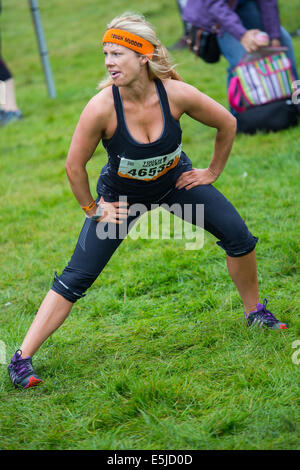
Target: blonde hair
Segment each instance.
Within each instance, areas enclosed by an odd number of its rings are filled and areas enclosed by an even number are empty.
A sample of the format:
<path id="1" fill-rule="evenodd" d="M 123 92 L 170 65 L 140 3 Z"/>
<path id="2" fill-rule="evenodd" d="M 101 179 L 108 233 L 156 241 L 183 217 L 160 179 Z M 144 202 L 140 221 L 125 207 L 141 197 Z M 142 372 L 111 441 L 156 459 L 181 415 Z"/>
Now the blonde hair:
<path id="1" fill-rule="evenodd" d="M 107 29 L 121 29 L 137 35 L 143 38 L 153 44 L 155 48 L 152 59 L 147 61 L 148 72 L 150 80 L 154 80 L 156 78 L 164 79 L 169 78 L 182 81 L 182 79 L 175 69 L 175 65 L 173 65 L 167 49 L 163 45 L 158 39 L 152 25 L 140 14 L 125 13 L 120 16 L 116 17 L 107 25 Z M 113 84 L 113 80 L 108 76 L 100 82 L 97 89 L 102 89 Z"/>

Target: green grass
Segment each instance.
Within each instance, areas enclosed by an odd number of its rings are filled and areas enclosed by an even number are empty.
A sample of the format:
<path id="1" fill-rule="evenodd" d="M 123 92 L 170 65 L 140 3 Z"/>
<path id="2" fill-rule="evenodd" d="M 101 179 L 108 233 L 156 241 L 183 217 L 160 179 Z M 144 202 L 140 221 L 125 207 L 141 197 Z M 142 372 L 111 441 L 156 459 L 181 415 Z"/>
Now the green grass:
<path id="1" fill-rule="evenodd" d="M 24 392 L 12 389 L 4 363 L 0 365 L 0 449 L 299 449 L 299 365 L 292 363 L 292 343 L 300 337 L 299 306 L 299 127 L 275 134 L 237 137 L 226 169 L 216 185 L 236 206 L 251 230 L 260 240 L 257 250 L 261 296 L 269 298 L 271 310 L 290 325 L 290 330 L 279 332 L 253 331 L 245 328 L 240 299 L 226 271 L 223 254 L 211 236 L 206 235 L 204 249 L 186 252 L 183 240 L 125 240 L 85 298 L 76 304 L 68 320 L 40 349 L 34 359 L 36 370 L 45 379 L 42 387 Z M 48 100 L 27 2 L 12 0 L 4 5 L 2 24 L 3 53 L 15 76 L 18 101 L 25 116 L 23 121 L 0 130 L 1 257 L 0 340 L 6 344 L 7 362 L 20 344 L 44 296 L 51 285 L 54 270 L 61 272 L 72 253 L 83 221 L 83 215 L 69 187 L 64 166 L 70 140 L 83 107 L 96 92 L 96 87 L 104 72 L 99 42 L 107 22 L 125 9 L 124 2 L 112 0 L 108 3 L 86 0 L 39 2 L 58 93 L 57 100 Z M 226 63 L 224 59 L 214 66 L 203 63 L 184 50 L 173 55 L 184 79 L 227 106 L 225 89 Z M 174 2 L 168 0 L 132 1 L 129 9 L 144 13 L 155 26 L 162 41 L 169 45 L 178 39 L 182 28 Z M 196 167 L 206 167 L 212 153 L 215 131 L 183 117 L 182 122 L 184 148 Z M 280 1 L 283 24 L 289 30 L 296 29 L 295 14 L 300 1 Z M 88 166 L 93 195 L 100 169 L 107 160 L 101 144 Z M 300 41 L 298 37 L 294 42 L 297 61 L 300 66 Z"/>

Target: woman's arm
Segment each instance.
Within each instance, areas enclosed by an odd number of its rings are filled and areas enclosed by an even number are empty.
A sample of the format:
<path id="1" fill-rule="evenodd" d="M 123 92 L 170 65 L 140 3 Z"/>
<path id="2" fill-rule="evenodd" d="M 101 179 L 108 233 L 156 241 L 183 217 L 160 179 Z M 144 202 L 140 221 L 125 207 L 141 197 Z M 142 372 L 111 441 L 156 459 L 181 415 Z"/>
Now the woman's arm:
<path id="1" fill-rule="evenodd" d="M 209 184 L 215 181 L 219 177 L 225 166 L 231 150 L 236 132 L 236 120 L 234 116 L 221 105 L 195 88 L 183 82 L 172 83 L 171 101 L 173 104 L 173 111 L 179 115 L 185 113 L 197 121 L 202 123 L 207 126 L 216 128 L 217 131 L 212 158 L 208 168 L 199 170 L 194 169 L 193 171 L 183 173 L 178 180 L 176 186 L 180 189 L 185 186 L 189 189 L 200 184 Z"/>
<path id="2" fill-rule="evenodd" d="M 86 170 L 87 163 L 91 158 L 102 137 L 105 135 L 107 124 L 112 113 L 110 98 L 106 90 L 101 97 L 97 95 L 93 97 L 84 109 L 81 115 L 73 136 L 65 165 L 66 170 L 72 191 L 80 206 L 88 206 L 94 199 L 91 193 L 90 188 L 88 174 Z M 104 216 L 99 219 L 111 222 L 120 223 L 118 219 L 124 218 L 127 213 L 127 209 L 118 209 L 120 203 L 106 203 L 101 197 L 100 204 L 104 211 Z M 97 205 L 85 213 L 90 217 L 96 213 Z"/>
<path id="3" fill-rule="evenodd" d="M 238 16 L 234 10 L 237 4 L 237 0 L 232 4 L 225 0 L 188 0 L 183 12 L 183 20 L 196 26 L 204 29 L 210 31 L 213 26 L 219 25 L 222 31 L 227 31 L 239 41 L 246 31 L 246 29 Z"/>
<path id="4" fill-rule="evenodd" d="M 66 170 L 70 185 L 75 197 L 81 206 L 87 206 L 92 202 L 93 198 L 90 191 L 88 176 L 86 169 L 86 165 L 92 156 L 96 148 L 99 143 L 105 128 L 105 116 L 97 110 L 97 100 L 95 96 L 87 105 L 84 109 L 81 115 L 73 136 L 65 165 Z"/>
<path id="5" fill-rule="evenodd" d="M 233 2 L 228 0 L 202 0 L 203 5 L 207 14 L 212 18 L 214 23 L 220 26 L 222 30 L 228 32 L 238 40 L 240 41 L 241 37 L 245 34 L 246 30 L 239 16 L 235 11 L 238 2 L 236 1 Z"/>

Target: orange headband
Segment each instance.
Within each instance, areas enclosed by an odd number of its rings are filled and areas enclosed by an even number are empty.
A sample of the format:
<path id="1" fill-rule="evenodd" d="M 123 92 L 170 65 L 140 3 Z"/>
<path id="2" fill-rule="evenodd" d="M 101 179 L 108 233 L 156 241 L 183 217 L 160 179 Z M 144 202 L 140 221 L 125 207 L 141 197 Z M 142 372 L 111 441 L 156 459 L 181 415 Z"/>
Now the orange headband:
<path id="1" fill-rule="evenodd" d="M 121 29 L 110 29 L 106 31 L 103 37 L 102 43 L 115 43 L 124 46 L 133 50 L 143 55 L 148 55 L 151 61 L 155 47 L 148 41 L 139 36 Z"/>

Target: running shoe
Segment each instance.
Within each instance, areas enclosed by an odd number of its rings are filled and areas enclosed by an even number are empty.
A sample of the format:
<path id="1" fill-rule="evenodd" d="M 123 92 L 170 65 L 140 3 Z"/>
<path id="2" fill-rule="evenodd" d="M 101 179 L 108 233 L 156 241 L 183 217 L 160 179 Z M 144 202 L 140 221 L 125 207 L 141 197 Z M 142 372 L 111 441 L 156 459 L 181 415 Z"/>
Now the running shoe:
<path id="1" fill-rule="evenodd" d="M 14 111 L 7 111 L 1 110 L 0 119 L 0 125 L 3 126 L 8 124 L 19 120 L 23 118 L 22 112 L 20 110 Z"/>
<path id="2" fill-rule="evenodd" d="M 281 322 L 266 308 L 267 304 L 267 300 L 265 298 L 263 304 L 257 303 L 257 310 L 250 313 L 247 318 L 245 311 L 244 314 L 246 319 L 249 327 L 257 326 L 261 328 L 263 327 L 274 330 L 285 329 L 289 329 L 286 323 Z"/>
<path id="3" fill-rule="evenodd" d="M 18 350 L 14 355 L 8 367 L 8 372 L 13 385 L 17 388 L 25 388 L 25 389 L 36 386 L 42 381 L 34 371 L 32 364 L 32 358 L 28 357 L 24 359 L 22 357 L 22 351 Z"/>

